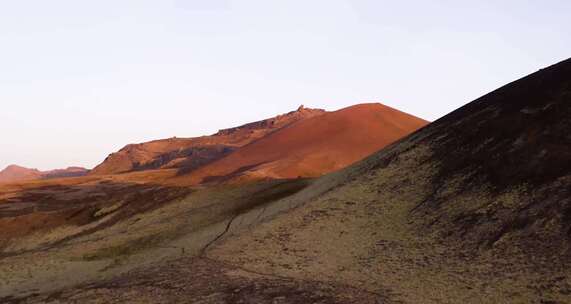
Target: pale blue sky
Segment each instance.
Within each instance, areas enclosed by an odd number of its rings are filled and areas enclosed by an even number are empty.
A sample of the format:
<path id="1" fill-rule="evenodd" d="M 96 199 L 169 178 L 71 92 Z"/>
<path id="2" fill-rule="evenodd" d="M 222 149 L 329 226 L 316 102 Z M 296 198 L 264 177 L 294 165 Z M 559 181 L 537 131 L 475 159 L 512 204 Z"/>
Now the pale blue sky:
<path id="1" fill-rule="evenodd" d="M 91 167 L 125 144 L 174 136 L 185 137 L 212 133 L 219 129 L 272 116 L 294 109 L 301 104 L 333 110 L 357 103 L 378 101 L 427 119 L 433 120 L 491 90 L 527 74 L 571 56 L 571 1 L 433 1 L 251 0 L 155 1 L 0 0 L 0 168 L 12 163 L 43 169 L 79 165 Z"/>

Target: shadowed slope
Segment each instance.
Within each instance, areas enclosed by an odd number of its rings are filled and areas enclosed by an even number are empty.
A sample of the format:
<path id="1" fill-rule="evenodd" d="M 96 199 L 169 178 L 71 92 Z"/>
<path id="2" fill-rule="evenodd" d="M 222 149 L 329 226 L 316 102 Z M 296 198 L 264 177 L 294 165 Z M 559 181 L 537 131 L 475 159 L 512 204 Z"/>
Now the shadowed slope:
<path id="1" fill-rule="evenodd" d="M 193 183 L 206 182 L 216 180 L 223 180 L 240 176 L 247 178 L 284 178 L 313 177 L 337 170 L 359 160 L 425 125 L 426 121 L 380 104 L 360 104 L 299 122 L 274 133 L 240 149 L 224 158 L 192 172 L 189 176 L 181 177 L 180 180 L 189 180 Z"/>

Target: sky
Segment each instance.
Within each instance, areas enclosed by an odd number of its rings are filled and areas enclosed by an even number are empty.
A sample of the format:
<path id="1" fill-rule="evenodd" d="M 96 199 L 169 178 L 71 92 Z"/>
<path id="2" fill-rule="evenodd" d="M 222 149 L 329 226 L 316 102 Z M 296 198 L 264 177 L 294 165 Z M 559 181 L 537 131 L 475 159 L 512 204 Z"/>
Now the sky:
<path id="1" fill-rule="evenodd" d="M 265 118 L 296 109 L 299 105 L 332 110 L 363 102 L 380 102 L 428 120 L 434 120 L 484 94 L 514 80 L 571 56 L 571 1 L 500 1 L 264 0 L 135 0 L 61 1 L 0 0 L 0 168 L 14 164 L 45 170 L 76 165 L 92 168 L 109 154 L 128 144 L 169 137 L 189 137 L 214 133 L 218 130 Z"/>

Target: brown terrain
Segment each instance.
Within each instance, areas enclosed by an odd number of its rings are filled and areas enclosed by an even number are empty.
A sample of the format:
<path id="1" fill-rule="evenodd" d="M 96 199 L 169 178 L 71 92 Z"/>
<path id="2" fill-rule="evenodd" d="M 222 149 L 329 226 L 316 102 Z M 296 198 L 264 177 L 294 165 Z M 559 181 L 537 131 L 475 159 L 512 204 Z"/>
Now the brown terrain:
<path id="1" fill-rule="evenodd" d="M 0 302 L 5 303 L 539 303 L 571 303 L 571 136 L 571 60 L 566 60 L 494 91 L 345 168 L 319 177 L 295 178 L 233 178 L 265 172 L 289 172 L 285 161 L 293 152 L 280 155 L 271 145 L 278 142 L 288 148 L 297 147 L 296 136 L 285 136 L 299 125 L 319 126 L 317 117 L 337 121 L 335 117 L 360 106 L 300 121 L 253 142 L 201 168 L 178 174 L 179 168 L 10 184 L 0 190 L 0 231 L 12 230 L 0 237 Z M 230 157 L 241 162 L 226 171 L 216 167 Z M 24 217 L 38 228 L 18 233 L 18 228 Z M 199 182 L 208 177 L 219 182 L 181 184 L 196 175 Z M 309 151 L 318 151 L 322 144 L 309 141 Z M 44 217 L 61 221 L 52 226 Z M 256 153 L 238 154 L 247 148 Z M 264 149 L 255 147 L 268 140 Z M 331 133 L 333 138 L 345 127 Z M 207 174 L 198 174 L 210 166 Z"/>
<path id="2" fill-rule="evenodd" d="M 65 169 L 58 169 L 47 171 L 40 171 L 37 169 L 32 169 L 19 166 L 15 165 L 10 165 L 0 172 L 0 183 L 6 183 L 30 180 L 45 179 L 83 176 L 88 174 L 89 170 L 79 167 L 69 167 Z"/>
<path id="3" fill-rule="evenodd" d="M 191 139 L 169 139 L 129 146 L 110 156 L 87 176 L 73 179 L 54 179 L 49 181 L 33 180 L 38 179 L 65 177 L 63 172 L 74 172 L 57 170 L 44 172 L 29 170 L 38 174 L 35 178 L 0 186 L 0 240 L 7 240 L 71 225 L 84 226 L 98 222 L 100 210 L 111 208 L 115 216 L 94 227 L 90 231 L 104 228 L 135 214 L 157 208 L 178 196 L 193 192 L 200 182 L 192 179 L 195 175 L 190 167 L 171 164 L 191 163 L 202 173 L 200 163 L 206 159 L 210 161 L 223 156 L 206 149 L 206 143 L 213 142 L 242 145 L 266 134 L 266 136 L 241 148 L 233 147 L 236 151 L 221 159 L 223 165 L 228 164 L 227 175 L 219 177 L 223 182 L 236 176 L 235 167 L 249 165 L 234 161 L 233 155 L 248 155 L 255 160 L 271 155 L 273 163 L 281 165 L 290 176 L 269 170 L 257 173 L 256 179 L 282 179 L 290 177 L 301 178 L 317 176 L 350 164 L 424 125 L 425 121 L 379 104 L 362 104 L 331 113 L 300 107 L 295 111 L 269 119 L 221 131 L 214 135 Z M 189 145 L 189 153 L 176 154 L 173 149 L 180 149 L 179 141 Z M 114 168 L 121 174 L 92 174 Z M 148 203 L 140 203 L 142 197 L 148 197 Z M 116 168 L 132 168 L 129 173 Z M 215 161 L 213 168 L 221 168 L 220 163 Z M 143 164 L 141 159 L 151 159 Z M 333 133 L 341 134 L 337 139 Z M 191 175 L 185 172 L 191 169 Z M 197 153 L 198 149 L 205 153 Z"/>

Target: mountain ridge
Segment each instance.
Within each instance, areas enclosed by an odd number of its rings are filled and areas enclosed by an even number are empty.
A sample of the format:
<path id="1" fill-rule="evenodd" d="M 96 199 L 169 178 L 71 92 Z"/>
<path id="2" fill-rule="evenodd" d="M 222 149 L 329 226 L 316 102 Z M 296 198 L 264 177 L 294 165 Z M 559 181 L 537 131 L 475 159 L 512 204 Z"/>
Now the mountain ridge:
<path id="1" fill-rule="evenodd" d="M 175 168 L 183 171 L 189 171 L 227 155 L 237 149 L 276 130 L 298 121 L 323 114 L 326 110 L 305 108 L 301 105 L 297 110 L 258 121 L 231 128 L 223 129 L 212 135 L 189 138 L 178 138 L 160 139 L 138 144 L 130 144 L 116 152 L 111 154 L 100 164 L 93 169 L 90 175 L 102 175 L 163 168 Z"/>

